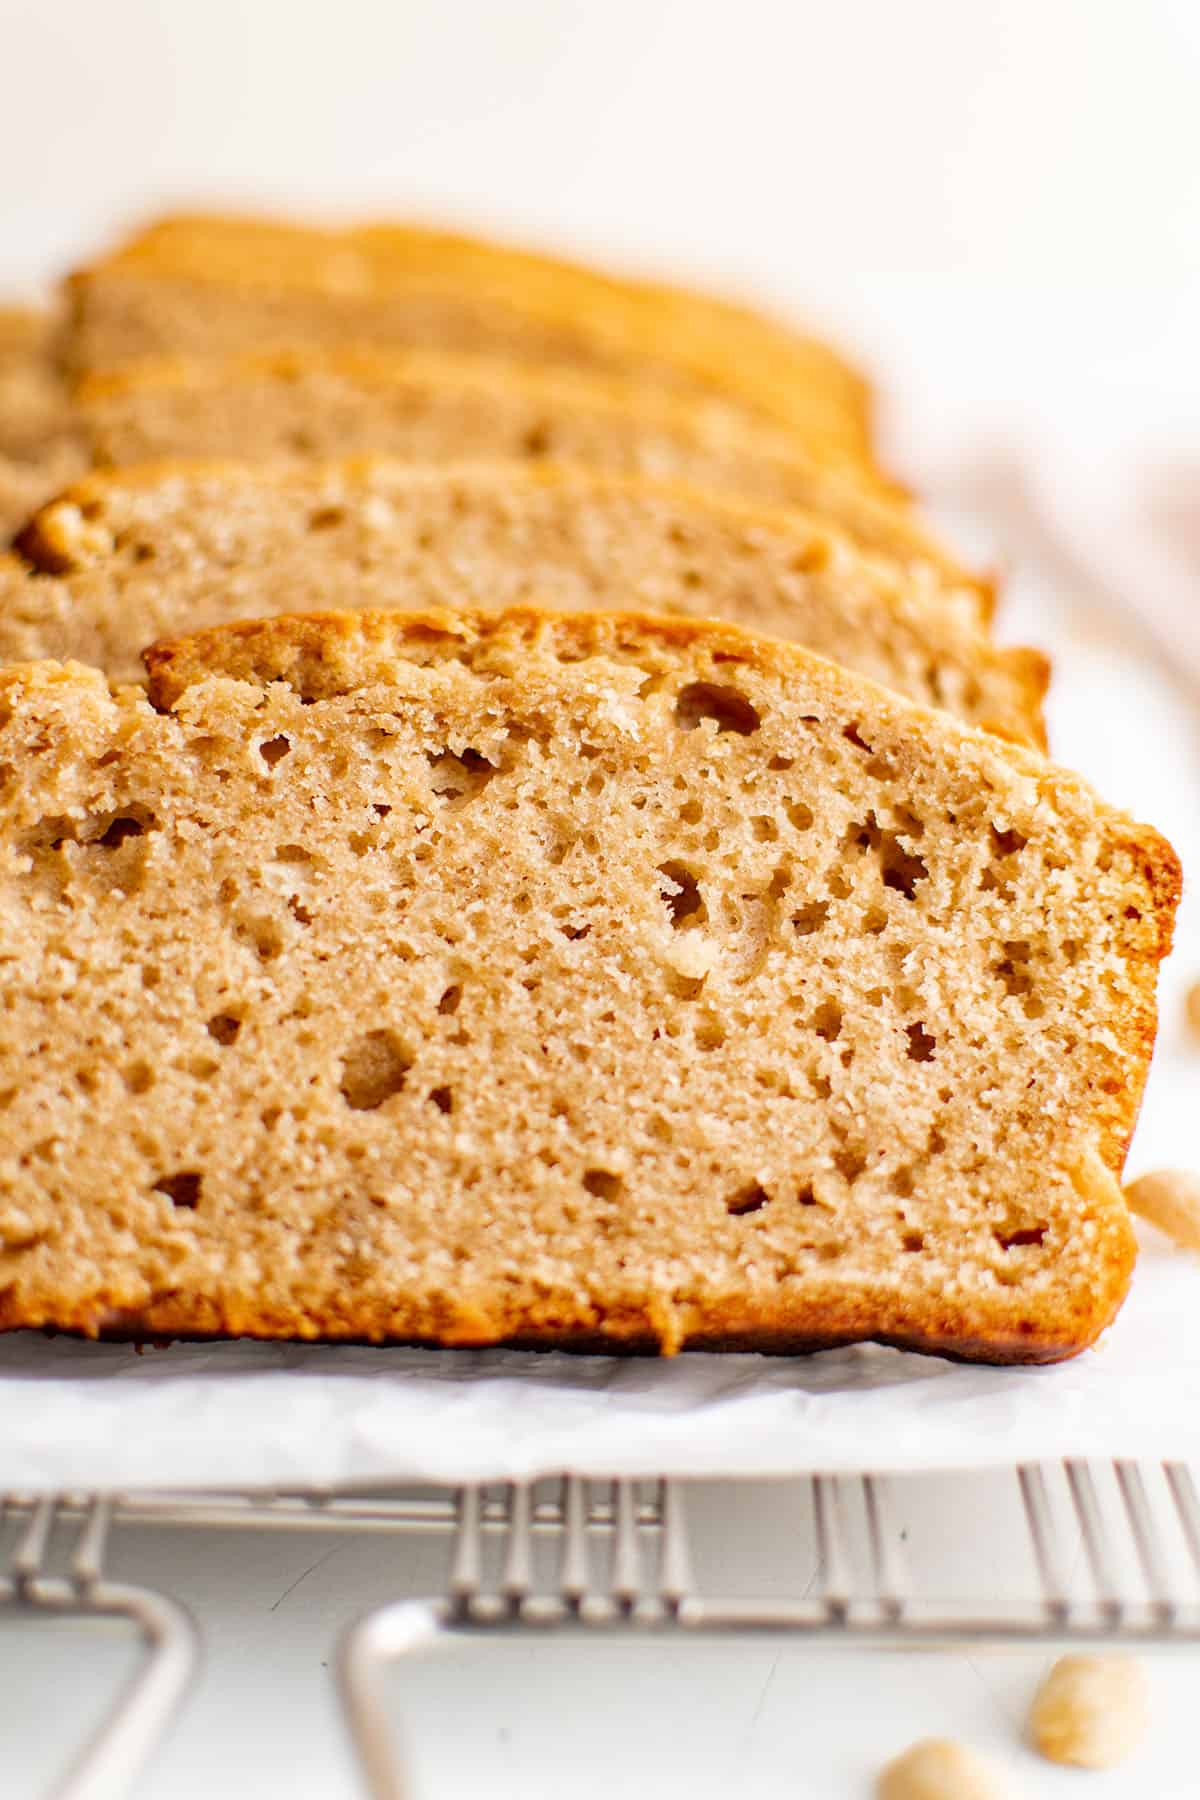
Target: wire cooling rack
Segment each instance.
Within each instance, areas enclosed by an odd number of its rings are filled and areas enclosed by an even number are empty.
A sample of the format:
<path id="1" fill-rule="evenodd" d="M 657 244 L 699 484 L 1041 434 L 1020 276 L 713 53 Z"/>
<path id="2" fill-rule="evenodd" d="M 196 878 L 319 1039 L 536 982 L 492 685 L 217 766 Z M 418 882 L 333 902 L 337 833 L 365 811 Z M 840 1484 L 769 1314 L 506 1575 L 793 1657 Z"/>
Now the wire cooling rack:
<path id="1" fill-rule="evenodd" d="M 144 1649 L 139 1666 L 108 1718 L 52 1791 L 54 1800 L 116 1800 L 132 1787 L 187 1695 L 198 1664 L 199 1639 L 189 1613 L 169 1596 L 107 1577 L 107 1551 L 122 1529 L 138 1526 L 433 1534 L 445 1549 L 442 1592 L 386 1604 L 344 1627 L 337 1653 L 337 1686 L 371 1800 L 403 1800 L 410 1794 L 403 1751 L 385 1704 L 384 1676 L 389 1664 L 468 1634 L 513 1632 L 780 1633 L 819 1638 L 823 1645 L 1057 1641 L 1195 1645 L 1200 1642 L 1200 1505 L 1194 1473 L 1182 1464 L 1028 1464 L 987 1477 L 990 1507 L 1008 1508 L 1025 1564 L 999 1597 L 977 1552 L 997 1515 L 984 1519 L 974 1503 L 930 1514 L 930 1478 L 814 1474 L 792 1485 L 786 1537 L 762 1533 L 759 1573 L 741 1567 L 750 1595 L 727 1592 L 728 1544 L 705 1542 L 697 1486 L 672 1480 L 599 1482 L 570 1477 L 530 1484 L 395 1492 L 5 1496 L 0 1520 L 0 1604 L 25 1616 L 118 1617 L 135 1628 Z M 940 1574 L 934 1587 L 921 1571 L 921 1534 L 936 1536 Z M 956 1578 L 955 1548 L 976 1551 Z"/>

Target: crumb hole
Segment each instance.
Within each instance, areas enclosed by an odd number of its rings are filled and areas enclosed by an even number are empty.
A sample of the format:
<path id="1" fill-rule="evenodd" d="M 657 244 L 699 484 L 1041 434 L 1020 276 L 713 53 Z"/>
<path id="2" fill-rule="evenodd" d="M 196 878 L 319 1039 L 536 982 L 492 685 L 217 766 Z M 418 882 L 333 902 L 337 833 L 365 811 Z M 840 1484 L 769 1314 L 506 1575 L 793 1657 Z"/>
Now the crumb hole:
<path id="1" fill-rule="evenodd" d="M 817 1009 L 813 1017 L 812 1023 L 817 1035 L 828 1042 L 835 1041 L 841 1032 L 843 1021 L 843 1013 L 841 1008 L 833 999 L 822 1003 Z"/>
<path id="2" fill-rule="evenodd" d="M 600 1168 L 591 1168 L 586 1170 L 582 1178 L 582 1183 L 586 1191 L 598 1198 L 610 1201 L 614 1201 L 620 1198 L 624 1190 L 624 1181 L 620 1174 Z"/>
<path id="3" fill-rule="evenodd" d="M 343 1059 L 340 1091 L 347 1104 L 354 1110 L 375 1110 L 401 1091 L 412 1064 L 412 1058 L 392 1032 L 382 1028 L 363 1035 L 349 1048 Z"/>
<path id="4" fill-rule="evenodd" d="M 1043 1244 L 1047 1229 L 1045 1225 L 1030 1227 L 1024 1227 L 1011 1230 L 995 1230 L 994 1235 L 1001 1248 L 1007 1251 L 1016 1247 L 1039 1246 Z"/>
<path id="5" fill-rule="evenodd" d="M 866 1169 L 867 1159 L 863 1150 L 859 1146 L 847 1145 L 833 1154 L 833 1163 L 848 1185 L 852 1185 Z"/>
<path id="6" fill-rule="evenodd" d="M 697 880 L 683 864 L 672 861 L 659 866 L 658 873 L 663 879 L 663 896 L 669 912 L 672 926 L 680 930 L 690 924 L 702 924 L 707 918 L 707 911 L 702 898 Z"/>
<path id="7" fill-rule="evenodd" d="M 814 901 L 804 906 L 791 915 L 791 923 L 800 936 L 812 935 L 820 931 L 826 924 L 829 912 L 829 903 L 822 901 Z"/>
<path id="8" fill-rule="evenodd" d="M 431 1090 L 429 1097 L 431 1101 L 442 1114 L 450 1114 L 453 1110 L 453 1096 L 452 1089 L 448 1086 L 439 1086 Z"/>
<path id="9" fill-rule="evenodd" d="M 448 750 L 436 754 L 426 752 L 431 774 L 430 784 L 434 794 L 448 804 L 459 802 L 466 803 L 475 798 L 498 771 L 498 767 L 477 751 L 467 747 L 460 755 Z"/>
<path id="10" fill-rule="evenodd" d="M 737 1190 L 725 1200 L 727 1214 L 740 1217 L 760 1211 L 769 1204 L 770 1196 L 759 1182 L 752 1182 Z"/>
<path id="11" fill-rule="evenodd" d="M 268 767 L 274 767 L 291 751 L 292 747 L 289 737 L 283 735 L 279 735 L 260 743 L 259 748 L 259 754 Z"/>
<path id="12" fill-rule="evenodd" d="M 922 1023 L 918 1022 L 906 1028 L 908 1043 L 907 1054 L 910 1060 L 917 1063 L 927 1063 L 934 1060 L 937 1039 L 926 1032 Z"/>
<path id="13" fill-rule="evenodd" d="M 928 877 L 930 869 L 920 856 L 905 849 L 897 832 L 881 827 L 873 811 L 860 826 L 851 826 L 846 836 L 847 845 L 863 851 L 874 850 L 878 852 L 882 871 L 883 885 L 911 900 L 915 897 L 915 883 Z"/>
<path id="14" fill-rule="evenodd" d="M 128 839 L 142 836 L 146 829 L 146 824 L 140 819 L 126 815 L 117 815 L 103 833 L 96 841 L 105 848 L 117 848 Z"/>
<path id="15" fill-rule="evenodd" d="M 202 1173 L 194 1171 L 182 1171 L 159 1178 L 154 1185 L 155 1191 L 163 1193 L 169 1197 L 175 1206 L 187 1209 L 195 1209 L 201 1196 Z"/>
<path id="16" fill-rule="evenodd" d="M 1004 956 L 992 965 L 992 972 L 1001 980 L 1007 994 L 1014 996 L 1028 995 L 1033 984 L 1030 968 L 1032 948 L 1027 940 L 1005 941 L 1003 946 Z"/>
<path id="17" fill-rule="evenodd" d="M 761 722 L 760 714 L 747 698 L 734 687 L 704 682 L 693 682 L 681 689 L 676 699 L 675 720 L 682 730 L 696 730 L 704 720 L 711 720 L 716 726 L 718 733 L 729 731 L 748 736 L 759 729 Z"/>
<path id="18" fill-rule="evenodd" d="M 283 935 L 279 925 L 274 919 L 264 916 L 251 916 L 238 925 L 239 935 L 249 939 L 261 961 L 266 962 L 274 960 L 281 954 L 284 947 Z"/>
<path id="19" fill-rule="evenodd" d="M 462 987 L 456 984 L 450 986 L 445 989 L 439 1001 L 437 1010 L 439 1014 L 448 1016 L 457 1013 L 462 995 Z"/>

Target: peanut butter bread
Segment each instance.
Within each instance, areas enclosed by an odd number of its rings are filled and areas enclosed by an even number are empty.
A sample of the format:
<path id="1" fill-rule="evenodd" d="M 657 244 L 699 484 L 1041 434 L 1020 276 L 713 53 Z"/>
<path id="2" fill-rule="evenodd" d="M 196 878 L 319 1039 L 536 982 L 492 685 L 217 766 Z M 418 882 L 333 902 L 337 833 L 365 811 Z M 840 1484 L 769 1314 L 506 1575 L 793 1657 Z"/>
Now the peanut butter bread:
<path id="1" fill-rule="evenodd" d="M 498 353 L 519 360 L 628 377 L 649 388 L 716 396 L 817 444 L 829 443 L 870 469 L 869 391 L 863 377 L 827 345 L 743 306 L 661 284 L 628 280 L 478 238 L 401 223 L 330 230 L 260 219 L 186 215 L 161 220 L 72 278 L 73 329 L 68 346 L 78 371 L 101 369 L 149 355 L 348 344 Z"/>
<path id="2" fill-rule="evenodd" d="M 34 508 L 83 471 L 86 463 L 64 382 L 55 359 L 55 315 L 32 307 L 0 307 L 0 545 L 5 545 Z"/>
<path id="3" fill-rule="evenodd" d="M 150 653 L 148 694 L 76 665 L 37 663 L 1 671 L 0 979 L 2 1323 L 84 1330 L 513 1343 L 786 1348 L 871 1337 L 986 1360 L 1050 1360 L 1080 1351 L 1109 1322 L 1125 1293 L 1135 1247 L 1117 1182 L 1152 1043 L 1156 964 L 1167 948 L 1180 876 L 1170 848 L 1044 759 L 925 711 L 796 648 L 712 622 L 523 611 L 338 614 L 229 626 Z"/>
<path id="4" fill-rule="evenodd" d="M 950 592 L 975 594 L 981 617 L 987 614 L 992 593 L 987 580 L 969 571 L 921 525 L 910 507 L 881 493 L 842 464 L 826 461 L 773 432 L 747 423 L 726 408 L 686 397 L 652 394 L 613 378 L 522 368 L 487 357 L 343 350 L 154 360 L 82 382 L 76 397 L 95 463 L 113 467 L 175 456 L 259 459 L 385 454 L 432 462 L 475 457 L 576 462 L 614 472 L 671 478 L 825 516 L 864 546 L 907 568 L 929 569 Z"/>
<path id="5" fill-rule="evenodd" d="M 87 468 L 87 459 L 80 446 L 68 437 L 47 445 L 41 452 L 29 457 L 9 457 L 0 452 L 0 549 L 6 547 L 29 519 L 32 512 L 82 473 Z"/>
<path id="6" fill-rule="evenodd" d="M 1045 743 L 1041 706 L 1048 667 L 1033 650 L 1001 650 L 929 583 L 900 575 L 812 517 L 722 499 L 677 485 L 540 464 L 419 466 L 375 460 L 289 466 L 176 462 L 91 476 L 37 514 L 19 540 L 28 565 L 0 575 L 0 662 L 50 657 L 95 663 L 118 681 L 141 678 L 141 650 L 155 639 L 286 608 L 472 605 L 495 609 L 530 600 L 559 609 L 638 607 L 663 613 L 722 617 L 798 642 L 917 699 L 1022 741 Z"/>

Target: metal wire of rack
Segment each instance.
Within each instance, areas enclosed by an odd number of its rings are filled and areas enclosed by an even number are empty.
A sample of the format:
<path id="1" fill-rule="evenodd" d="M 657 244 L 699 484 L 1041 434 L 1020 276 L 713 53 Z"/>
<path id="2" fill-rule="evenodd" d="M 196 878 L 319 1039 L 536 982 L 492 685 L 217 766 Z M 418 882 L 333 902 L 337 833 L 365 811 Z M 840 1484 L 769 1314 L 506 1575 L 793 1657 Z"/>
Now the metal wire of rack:
<path id="1" fill-rule="evenodd" d="M 1028 1464 L 1001 1476 L 1022 1525 L 1028 1578 L 1020 1598 L 1000 1602 L 974 1574 L 959 1591 L 928 1589 L 911 1557 L 910 1528 L 922 1520 L 921 1477 L 813 1474 L 797 1485 L 796 1530 L 807 1534 L 812 1573 L 787 1593 L 774 1576 L 760 1596 L 740 1597 L 722 1590 L 722 1557 L 705 1556 L 692 1514 L 693 1484 L 673 1480 L 596 1482 L 568 1475 L 553 1481 L 403 1492 L 6 1496 L 0 1518 L 9 1553 L 0 1568 L 0 1606 L 33 1615 L 124 1617 L 140 1635 L 144 1659 L 108 1718 L 52 1791 L 53 1800 L 115 1800 L 129 1791 L 184 1700 L 198 1666 L 199 1638 L 186 1610 L 168 1596 L 107 1578 L 106 1549 L 113 1532 L 134 1525 L 436 1534 L 447 1552 L 442 1593 L 384 1604 L 344 1629 L 338 1649 L 337 1680 L 345 1716 L 371 1800 L 403 1800 L 410 1794 L 403 1751 L 389 1717 L 385 1679 L 388 1665 L 471 1634 L 512 1632 L 776 1633 L 832 1644 L 935 1645 L 965 1641 L 1200 1645 L 1200 1498 L 1192 1471 L 1180 1464 Z M 968 1541 L 976 1520 L 936 1520 L 939 1536 L 956 1527 Z M 775 1572 L 781 1546 L 764 1544 L 764 1555 Z"/>

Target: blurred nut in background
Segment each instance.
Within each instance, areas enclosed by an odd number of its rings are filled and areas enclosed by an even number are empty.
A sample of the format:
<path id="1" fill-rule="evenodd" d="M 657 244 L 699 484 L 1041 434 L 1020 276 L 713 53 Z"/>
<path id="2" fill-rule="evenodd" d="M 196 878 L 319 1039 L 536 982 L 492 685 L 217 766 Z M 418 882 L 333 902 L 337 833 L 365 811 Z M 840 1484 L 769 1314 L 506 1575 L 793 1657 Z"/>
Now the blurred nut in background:
<path id="1" fill-rule="evenodd" d="M 976 1754 L 964 1746 L 950 1740 L 926 1739 L 915 1744 L 886 1766 L 879 1776 L 876 1800 L 1004 1800 L 1004 1793 L 992 1771 Z"/>
<path id="2" fill-rule="evenodd" d="M 1129 1208 L 1185 1248 L 1200 1250 L 1200 1175 L 1185 1171 L 1156 1171 L 1142 1176 L 1126 1187 L 1125 1195 Z"/>
<path id="3" fill-rule="evenodd" d="M 1149 1715 L 1148 1687 L 1143 1666 L 1133 1658 L 1117 1656 L 1069 1656 L 1060 1659 L 1049 1672 L 1035 1696 L 1029 1723 L 1033 1745 L 1050 1761 L 1094 1770 L 1113 1766 L 1129 1755 L 1146 1731 Z"/>

